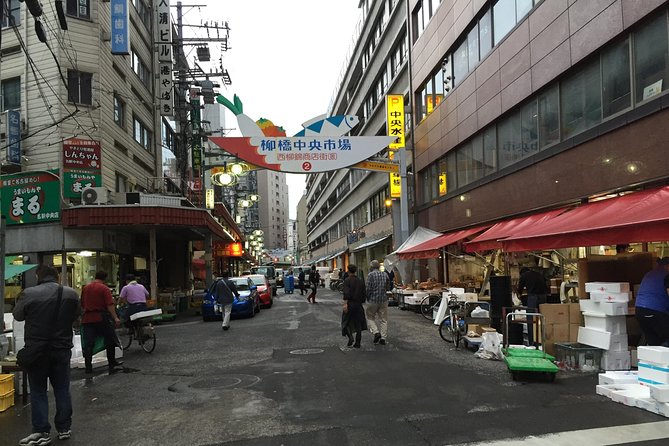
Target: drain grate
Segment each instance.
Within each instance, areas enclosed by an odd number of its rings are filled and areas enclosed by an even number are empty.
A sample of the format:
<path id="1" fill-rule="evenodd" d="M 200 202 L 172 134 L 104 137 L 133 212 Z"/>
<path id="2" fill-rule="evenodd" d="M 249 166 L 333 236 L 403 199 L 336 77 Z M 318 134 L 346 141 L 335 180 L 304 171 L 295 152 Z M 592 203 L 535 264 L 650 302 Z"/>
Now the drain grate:
<path id="1" fill-rule="evenodd" d="M 313 348 L 309 349 L 301 349 L 290 351 L 290 354 L 299 355 L 307 355 L 323 353 L 325 351 L 322 349 L 316 348 Z"/>

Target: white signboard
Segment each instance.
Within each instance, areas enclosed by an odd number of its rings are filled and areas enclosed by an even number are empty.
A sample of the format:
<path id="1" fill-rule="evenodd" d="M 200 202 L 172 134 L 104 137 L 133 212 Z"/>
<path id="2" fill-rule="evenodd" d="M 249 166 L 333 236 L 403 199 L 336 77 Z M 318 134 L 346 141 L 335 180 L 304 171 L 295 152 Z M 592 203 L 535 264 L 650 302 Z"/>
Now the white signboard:
<path id="1" fill-rule="evenodd" d="M 163 116 L 172 116 L 174 107 L 173 92 L 172 67 L 172 63 L 165 63 L 161 62 L 159 65 L 159 92 L 160 114 Z"/>
<path id="2" fill-rule="evenodd" d="M 158 58 L 159 62 L 167 62 L 172 63 L 172 42 L 170 12 L 170 0 L 158 0 L 157 8 L 156 33 L 157 33 L 156 40 L 158 48 Z"/>

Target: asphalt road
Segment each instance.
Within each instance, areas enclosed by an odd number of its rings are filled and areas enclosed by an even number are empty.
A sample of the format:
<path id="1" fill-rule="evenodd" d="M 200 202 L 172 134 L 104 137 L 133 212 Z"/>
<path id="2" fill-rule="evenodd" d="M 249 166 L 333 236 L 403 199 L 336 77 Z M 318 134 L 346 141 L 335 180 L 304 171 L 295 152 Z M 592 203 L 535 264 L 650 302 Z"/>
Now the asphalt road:
<path id="1" fill-rule="evenodd" d="M 252 319 L 233 319 L 230 331 L 222 331 L 219 322 L 203 322 L 198 317 L 180 317 L 174 322 L 157 327 L 158 344 L 153 354 L 146 354 L 135 344 L 125 353 L 125 373 L 109 376 L 101 372 L 88 380 L 79 369 L 72 374 L 72 391 L 75 411 L 72 437 L 68 445 L 373 445 L 528 444 L 584 444 L 669 444 L 669 420 L 636 408 L 627 407 L 595 394 L 596 375 L 560 375 L 553 384 L 534 379 L 524 382 L 513 382 L 503 362 L 478 359 L 469 350 L 455 350 L 438 336 L 437 328 L 418 314 L 390 307 L 388 345 L 372 345 L 370 333 L 364 333 L 362 349 L 348 349 L 339 329 L 341 307 L 339 294 L 328 290 L 319 291 L 319 304 L 309 304 L 300 294 L 284 295 L 281 289 L 272 309 L 264 309 Z M 30 406 L 23 407 L 19 404 L 0 415 L 0 445 L 14 445 L 30 431 Z"/>

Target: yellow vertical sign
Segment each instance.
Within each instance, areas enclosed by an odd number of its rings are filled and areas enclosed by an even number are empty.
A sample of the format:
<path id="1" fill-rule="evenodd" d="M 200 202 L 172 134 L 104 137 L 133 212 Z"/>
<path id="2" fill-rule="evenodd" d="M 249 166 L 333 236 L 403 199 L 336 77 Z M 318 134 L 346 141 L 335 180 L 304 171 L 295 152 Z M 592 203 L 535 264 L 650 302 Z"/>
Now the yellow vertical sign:
<path id="1" fill-rule="evenodd" d="M 393 136 L 397 138 L 393 143 L 389 144 L 389 149 L 399 149 L 405 147 L 405 120 L 403 95 L 387 95 L 386 98 L 387 122 L 387 132 L 388 136 Z"/>
<path id="2" fill-rule="evenodd" d="M 214 204 L 214 190 L 212 189 L 207 189 L 206 191 L 206 195 L 205 199 L 206 203 L 206 208 L 209 209 L 214 209 L 215 205 Z"/>
<path id="3" fill-rule="evenodd" d="M 446 195 L 447 191 L 447 174 L 442 172 L 439 176 L 439 196 L 443 196 Z"/>
<path id="4" fill-rule="evenodd" d="M 399 173 L 390 173 L 390 194 L 391 198 L 401 198 L 401 178 Z"/>

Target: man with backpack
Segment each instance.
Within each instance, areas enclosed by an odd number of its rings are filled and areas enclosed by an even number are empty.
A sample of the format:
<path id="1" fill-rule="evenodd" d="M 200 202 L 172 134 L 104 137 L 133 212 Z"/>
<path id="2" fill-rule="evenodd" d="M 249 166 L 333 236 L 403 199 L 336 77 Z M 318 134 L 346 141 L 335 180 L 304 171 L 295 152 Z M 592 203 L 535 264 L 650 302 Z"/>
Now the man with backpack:
<path id="1" fill-rule="evenodd" d="M 309 277 L 309 281 L 311 285 L 311 293 L 307 296 L 307 301 L 316 304 L 316 296 L 318 287 L 320 283 L 320 275 L 317 270 L 315 265 L 312 265 Z"/>

